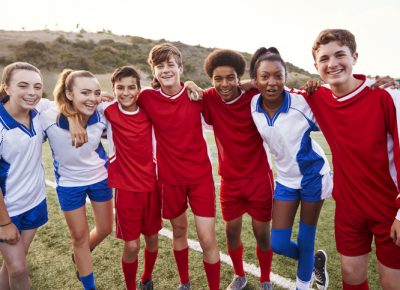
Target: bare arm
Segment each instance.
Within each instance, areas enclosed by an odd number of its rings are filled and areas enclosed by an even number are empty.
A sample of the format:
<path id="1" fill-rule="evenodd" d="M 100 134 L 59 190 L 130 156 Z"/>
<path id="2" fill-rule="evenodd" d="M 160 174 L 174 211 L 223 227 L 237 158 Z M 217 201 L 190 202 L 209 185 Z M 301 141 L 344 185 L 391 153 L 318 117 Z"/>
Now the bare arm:
<path id="1" fill-rule="evenodd" d="M 72 143 L 72 146 L 74 146 L 77 148 L 88 142 L 88 136 L 86 131 L 84 127 L 82 126 L 78 115 L 68 117 L 69 126 Z"/>
<path id="2" fill-rule="evenodd" d="M 2 192 L 0 190 L 0 240 L 2 240 L 10 244 L 16 244 L 20 238 L 20 234 L 14 223 L 12 223 L 7 210 L 6 207 L 3 196 Z"/>
<path id="3" fill-rule="evenodd" d="M 184 84 L 184 85 L 188 92 L 189 98 L 190 100 L 195 101 L 201 100 L 203 96 L 203 91 L 199 86 L 198 88 L 197 84 L 192 81 L 186 81 Z"/>

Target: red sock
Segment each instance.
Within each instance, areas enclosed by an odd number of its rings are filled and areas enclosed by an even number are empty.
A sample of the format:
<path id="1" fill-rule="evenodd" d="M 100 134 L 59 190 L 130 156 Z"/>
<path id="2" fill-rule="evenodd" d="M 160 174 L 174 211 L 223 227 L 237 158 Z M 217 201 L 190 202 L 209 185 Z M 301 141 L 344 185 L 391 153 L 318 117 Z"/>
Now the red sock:
<path id="1" fill-rule="evenodd" d="M 232 250 L 228 248 L 228 252 L 230 257 L 231 258 L 235 274 L 239 276 L 244 276 L 245 274 L 243 266 L 243 258 L 242 260 L 243 252 L 243 244 L 241 244 L 240 247 L 234 250 Z"/>
<path id="2" fill-rule="evenodd" d="M 266 252 L 262 251 L 261 250 L 257 245 L 257 247 L 256 251 L 259 262 L 261 274 L 260 278 L 260 282 L 270 282 L 270 276 L 272 260 L 273 254 L 272 249 L 265 251 Z"/>
<path id="3" fill-rule="evenodd" d="M 369 280 L 365 280 L 364 282 L 358 285 L 350 285 L 342 281 L 343 290 L 369 290 L 368 281 Z"/>
<path id="4" fill-rule="evenodd" d="M 128 263 L 126 263 L 123 259 L 121 260 L 122 264 L 122 268 L 125 280 L 127 290 L 136 290 L 136 276 L 138 265 L 138 260 L 137 258 L 134 262 Z"/>
<path id="5" fill-rule="evenodd" d="M 213 264 L 210 264 L 204 261 L 203 262 L 204 268 L 206 273 L 208 284 L 210 290 L 219 290 L 220 282 L 220 261 L 217 262 Z"/>
<path id="6" fill-rule="evenodd" d="M 147 280 L 151 280 L 152 278 L 152 274 L 157 257 L 158 253 L 158 250 L 154 251 L 156 252 L 151 252 L 146 249 L 148 248 L 145 248 L 144 255 L 144 270 L 141 278 L 142 282 L 146 281 Z"/>
<path id="7" fill-rule="evenodd" d="M 188 248 L 184 248 L 186 249 L 178 250 L 180 251 L 174 250 L 174 255 L 176 262 L 180 279 L 180 284 L 185 284 L 189 283 L 189 271 L 188 266 L 189 268 L 188 255 Z"/>

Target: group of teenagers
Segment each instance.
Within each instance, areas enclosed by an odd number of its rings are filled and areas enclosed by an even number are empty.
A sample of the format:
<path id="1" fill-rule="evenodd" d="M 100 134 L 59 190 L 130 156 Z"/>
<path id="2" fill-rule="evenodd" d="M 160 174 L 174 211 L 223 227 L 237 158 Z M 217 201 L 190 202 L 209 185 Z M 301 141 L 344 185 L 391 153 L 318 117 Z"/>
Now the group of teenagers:
<path id="1" fill-rule="evenodd" d="M 240 53 L 227 49 L 218 49 L 209 54 L 204 63 L 204 71 L 210 78 L 213 87 L 203 90 L 190 80 L 183 85 L 180 78 L 183 71 L 182 55 L 178 48 L 168 43 L 157 44 L 150 51 L 148 60 L 153 76 L 152 87 L 141 90 L 140 76 L 133 66 L 118 67 L 111 76 L 114 101 L 104 101 L 99 82 L 92 73 L 82 70 L 63 70 L 54 89 L 54 102 L 42 98 L 43 80 L 39 69 L 29 63 L 17 62 L 4 67 L 0 90 L 0 249 L 3 259 L 0 275 L 0 289 L 31 289 L 27 263 L 27 254 L 37 229 L 48 221 L 44 171 L 41 163 L 42 143 L 48 140 L 52 151 L 59 203 L 69 229 L 73 250 L 71 256 L 79 280 L 85 289 L 96 289 L 91 252 L 112 232 L 115 211 L 116 236 L 124 241 L 121 264 L 127 290 L 135 289 L 141 233 L 145 239 L 143 272 L 139 281 L 140 289 L 155 289 L 152 276 L 158 253 L 158 233 L 162 226 L 162 218 L 170 220 L 173 234 L 172 245 L 180 282 L 178 290 L 190 289 L 187 209 L 190 204 L 203 257 L 203 265 L 210 290 L 220 289 L 220 259 L 215 230 L 216 198 L 211 164 L 203 131 L 204 126 L 213 129 L 218 153 L 221 209 L 225 225 L 227 250 L 232 262 L 234 274 L 233 279 L 226 289 L 245 289 L 247 281 L 243 265 L 242 216 L 247 212 L 251 219 L 260 271 L 260 289 L 272 289 L 270 275 L 273 252 L 297 260 L 296 289 L 310 289 L 313 275 L 318 289 L 328 289 L 327 257 L 324 251 L 314 252 L 317 223 L 324 200 L 332 194 L 336 201 L 335 218 L 335 237 L 337 250 L 341 255 L 342 289 L 369 289 L 367 277 L 369 255 L 374 238 L 382 289 L 400 289 L 400 197 L 399 193 L 400 149 L 398 126 L 400 119 L 395 110 L 400 103 L 399 90 L 381 88 L 394 84 L 392 78 L 374 82 L 352 71 L 358 57 L 354 35 L 346 29 L 327 29 L 319 34 L 312 48 L 316 68 L 321 78 L 327 85 L 319 86 L 309 81 L 304 90 L 288 89 L 285 85 L 288 76 L 285 64 L 277 48 L 259 48 L 252 57 L 250 67 L 251 81 L 244 84 L 240 81 L 247 63 Z M 323 150 L 310 136 L 312 131 L 323 131 L 332 153 L 333 175 Z M 93 207 L 95 227 L 90 231 L 86 214 L 86 197 Z M 297 241 L 291 240 L 293 224 L 300 204 L 300 219 Z M 108 155 L 102 146 L 101 137 L 108 138 Z M 273 160 L 276 171 L 275 183 L 270 164 Z"/>

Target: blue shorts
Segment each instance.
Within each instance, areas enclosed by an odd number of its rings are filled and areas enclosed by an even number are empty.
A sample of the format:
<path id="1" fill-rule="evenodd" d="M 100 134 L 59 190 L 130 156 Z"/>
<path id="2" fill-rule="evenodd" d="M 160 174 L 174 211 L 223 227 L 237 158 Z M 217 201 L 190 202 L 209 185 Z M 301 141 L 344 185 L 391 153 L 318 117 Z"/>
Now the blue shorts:
<path id="1" fill-rule="evenodd" d="M 103 202 L 111 200 L 113 196 L 112 193 L 112 189 L 108 187 L 108 181 L 107 179 L 90 185 L 85 186 L 69 187 L 57 186 L 56 190 L 58 195 L 60 206 L 63 211 L 71 211 L 79 208 L 86 204 L 86 196 L 88 196 L 91 201 L 99 202 Z"/>
<path id="2" fill-rule="evenodd" d="M 24 230 L 28 230 L 35 229 L 45 224 L 48 220 L 48 215 L 46 199 L 43 200 L 43 201 L 33 208 L 21 214 L 11 217 L 11 221 L 13 222 L 20 232 Z"/>
<path id="3" fill-rule="evenodd" d="M 305 184 L 302 184 L 302 188 L 298 189 L 294 189 L 286 186 L 278 182 L 276 184 L 274 195 L 274 199 L 277 200 L 289 201 L 302 200 L 308 202 L 317 202 L 327 198 L 331 196 L 333 187 L 332 179 L 330 173 L 324 175 L 320 175 L 314 178 Z"/>

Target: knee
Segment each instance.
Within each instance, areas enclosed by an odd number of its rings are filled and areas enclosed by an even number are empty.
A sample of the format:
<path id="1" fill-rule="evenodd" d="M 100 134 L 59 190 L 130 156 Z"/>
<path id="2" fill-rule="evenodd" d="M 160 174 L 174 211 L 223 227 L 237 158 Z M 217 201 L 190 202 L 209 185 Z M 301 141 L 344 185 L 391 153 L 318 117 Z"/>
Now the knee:
<path id="1" fill-rule="evenodd" d="M 199 240 L 201 247 L 205 253 L 210 251 L 217 250 L 217 245 L 215 237 L 212 235 L 208 235 L 200 237 L 199 236 Z"/>
<path id="2" fill-rule="evenodd" d="M 74 248 L 80 248 L 86 245 L 89 245 L 89 236 L 87 232 L 83 232 L 85 233 L 72 233 L 71 236 L 72 244 Z"/>
<path id="3" fill-rule="evenodd" d="M 240 231 L 231 228 L 227 228 L 226 231 L 226 235 L 228 247 L 231 249 L 235 249 L 239 247 L 241 244 Z"/>
<path id="4" fill-rule="evenodd" d="M 140 245 L 139 242 L 135 240 L 136 241 L 133 241 L 125 242 L 124 250 L 126 254 L 127 255 L 131 257 L 134 256 L 136 257 L 138 254 L 140 249 Z"/>
<path id="5" fill-rule="evenodd" d="M 360 265 L 352 264 L 343 264 L 342 262 L 341 268 L 342 276 L 344 281 L 348 284 L 357 285 L 363 283 L 367 278 L 367 268 L 365 267 L 360 267 Z"/>
<path id="6" fill-rule="evenodd" d="M 146 238 L 146 249 L 151 252 L 153 252 L 157 250 L 158 248 L 158 235 L 153 235 L 155 236 L 147 237 Z"/>
<path id="7" fill-rule="evenodd" d="M 98 228 L 97 229 L 98 235 L 102 237 L 103 239 L 107 237 L 107 236 L 111 234 L 112 230 L 112 224 L 108 225 L 104 225 Z"/>
<path id="8" fill-rule="evenodd" d="M 186 239 L 187 237 L 187 227 L 182 225 L 175 225 L 173 228 L 173 237 L 175 240 L 178 239 Z"/>
<path id="9" fill-rule="evenodd" d="M 23 277 L 28 277 L 28 267 L 26 261 L 25 262 L 13 263 L 7 267 L 7 269 L 10 279 L 14 280 L 17 279 L 19 280 L 24 278 Z"/>

